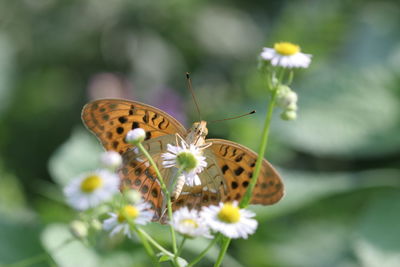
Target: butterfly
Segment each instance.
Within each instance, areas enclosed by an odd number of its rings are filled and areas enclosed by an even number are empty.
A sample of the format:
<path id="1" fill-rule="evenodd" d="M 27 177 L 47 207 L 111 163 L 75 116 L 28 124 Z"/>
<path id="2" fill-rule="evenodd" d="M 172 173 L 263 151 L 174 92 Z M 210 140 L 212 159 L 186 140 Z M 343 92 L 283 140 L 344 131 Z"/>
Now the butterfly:
<path id="1" fill-rule="evenodd" d="M 153 167 L 137 148 L 125 141 L 126 134 L 132 129 L 141 128 L 146 131 L 146 137 L 143 145 L 151 155 L 165 180 L 165 184 L 171 184 L 173 175 L 171 168 L 163 168 L 161 155 L 167 151 L 167 144 L 176 145 L 177 135 L 182 137 L 188 144 L 208 144 L 203 151 L 208 166 L 198 174 L 202 185 L 189 186 L 185 184 L 179 194 L 173 201 L 172 206 L 173 210 L 185 207 L 199 209 L 203 206 L 214 205 L 222 202 L 241 201 L 252 178 L 257 156 L 255 152 L 237 143 L 221 139 L 206 139 L 208 132 L 205 121 L 195 122 L 189 130 L 169 114 L 157 108 L 139 102 L 120 99 L 100 99 L 86 104 L 82 111 L 82 119 L 87 128 L 99 139 L 106 150 L 113 150 L 118 152 L 122 155 L 123 163 L 119 171 L 123 187 L 136 189 L 142 193 L 144 200 L 150 203 L 155 213 L 153 220 L 158 220 L 162 216 L 165 206 L 165 198 Z M 279 201 L 284 193 L 284 187 L 280 176 L 268 161 L 264 159 L 259 177 L 252 196 L 251 204 L 271 205 Z"/>

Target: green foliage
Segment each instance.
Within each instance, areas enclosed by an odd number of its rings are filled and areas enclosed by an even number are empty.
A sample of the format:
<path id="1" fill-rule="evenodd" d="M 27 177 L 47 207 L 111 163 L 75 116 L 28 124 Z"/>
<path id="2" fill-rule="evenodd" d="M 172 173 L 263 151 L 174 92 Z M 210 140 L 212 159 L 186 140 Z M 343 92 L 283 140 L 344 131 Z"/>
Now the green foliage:
<path id="1" fill-rule="evenodd" d="M 46 227 L 41 236 L 41 240 L 47 252 L 58 266 L 86 266 L 90 267 L 92 266 L 109 267 L 114 266 L 118 267 L 131 266 L 146 266 L 145 255 L 141 251 L 135 252 L 119 251 L 107 253 L 101 253 L 77 240 L 73 237 L 69 231 L 67 226 L 59 224 L 53 224 Z"/>
<path id="2" fill-rule="evenodd" d="M 400 249 L 400 230 L 398 226 L 400 219 L 399 209 L 400 207 L 400 195 L 398 190 L 392 190 L 390 191 L 377 192 L 366 206 L 361 216 L 354 234 L 353 246 L 355 247 L 355 252 L 363 266 L 397 266 L 400 262 L 400 257 L 399 253 Z"/>
<path id="3" fill-rule="evenodd" d="M 11 220 L 3 217 L 0 221 L 0 264 L 9 264 L 22 261 L 28 258 L 34 257 L 43 253 L 39 239 L 40 229 L 36 223 L 32 223 L 31 221 L 21 222 L 17 220 Z M 41 266 L 39 265 L 33 265 L 36 266 Z"/>
<path id="4" fill-rule="evenodd" d="M 263 46 L 272 46 L 275 41 L 291 41 L 300 44 L 303 52 L 313 54 L 313 62 L 308 70 L 298 72 L 291 87 L 299 96 L 298 119 L 294 122 L 280 121 L 278 111 L 273 119 L 267 157 L 279 170 L 285 182 L 286 196 L 279 204 L 269 207 L 254 206 L 260 225 L 256 234 L 245 240 L 233 241 L 224 263 L 228 266 L 400 266 L 399 202 L 400 124 L 399 58 L 400 52 L 398 1 L 235 1 L 219 3 L 211 1 L 90 1 L 0 1 L 0 264 L 10 264 L 39 257 L 34 266 L 149 266 L 144 250 L 131 242 L 97 240 L 95 246 L 86 246 L 77 240 L 61 245 L 72 238 L 65 223 L 72 219 L 72 213 L 63 203 L 61 187 L 79 173 L 96 168 L 101 145 L 82 127 L 80 116 L 81 107 L 90 99 L 104 97 L 125 97 L 157 106 L 188 123 L 198 118 L 185 86 L 184 72 L 191 72 L 203 119 L 210 121 L 240 114 L 255 109 L 259 112 L 253 116 L 209 125 L 210 137 L 226 138 L 256 149 L 259 145 L 263 118 L 268 102 L 264 77 L 257 73 L 257 56 Z M 207 244 L 202 239 L 188 241 L 181 257 L 190 258 Z M 156 225 L 145 228 L 164 244 L 168 244 L 169 234 Z M 214 247 L 200 265 L 209 266 L 217 258 L 218 250 Z"/>

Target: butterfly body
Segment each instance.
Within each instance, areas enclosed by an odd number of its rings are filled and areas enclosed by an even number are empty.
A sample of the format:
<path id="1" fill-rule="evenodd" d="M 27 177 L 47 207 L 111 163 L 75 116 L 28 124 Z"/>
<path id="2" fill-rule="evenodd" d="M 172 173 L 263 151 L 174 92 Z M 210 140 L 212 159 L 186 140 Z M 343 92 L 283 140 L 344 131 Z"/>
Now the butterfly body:
<path id="1" fill-rule="evenodd" d="M 171 185 L 176 169 L 163 167 L 161 155 L 166 152 L 168 144 L 177 145 L 177 135 L 183 138 L 187 144 L 192 144 L 201 149 L 206 160 L 208 166 L 198 175 L 202 184 L 191 186 L 185 184 L 183 178 L 179 178 L 173 191 L 173 210 L 184 206 L 199 209 L 203 206 L 236 200 L 240 202 L 252 178 L 257 154 L 242 145 L 224 139 L 206 139 L 208 132 L 206 121 L 195 122 L 189 130 L 185 129 L 176 119 L 164 112 L 154 107 L 142 103 L 120 99 L 102 99 L 86 104 L 82 112 L 82 119 L 87 128 L 94 133 L 101 142 L 106 150 L 115 150 L 123 156 L 123 165 L 119 171 L 123 186 L 140 190 L 145 200 L 151 204 L 157 216 L 153 219 L 158 220 L 163 213 L 165 206 L 165 198 L 154 170 L 144 155 L 136 148 L 125 142 L 125 135 L 130 129 L 143 128 L 146 132 L 146 140 L 142 143 L 156 163 L 167 185 Z M 251 204 L 271 205 L 280 200 L 284 193 L 283 184 L 279 175 L 276 171 L 267 161 L 263 160 L 260 175 L 253 193 Z"/>
<path id="2" fill-rule="evenodd" d="M 208 130 L 206 126 L 207 125 L 206 121 L 199 121 L 201 122 L 197 122 L 193 123 L 192 127 L 188 130 L 188 133 L 185 139 L 187 144 L 192 144 L 198 147 L 199 147 L 205 144 L 206 139 L 205 139 L 208 133 Z"/>
<path id="3" fill-rule="evenodd" d="M 187 135 L 184 140 L 187 146 L 191 145 L 199 148 L 199 151 L 202 155 L 202 151 L 206 148 L 212 144 L 210 143 L 206 143 L 205 139 L 208 133 L 207 125 L 206 121 L 202 121 L 198 122 L 194 122 L 192 126 L 188 131 Z M 176 186 L 172 188 L 171 199 L 173 201 L 178 199 L 183 189 L 185 182 L 185 175 L 182 174 L 177 177 L 177 181 L 172 181 Z M 177 134 L 177 139 L 180 138 L 183 142 L 183 138 Z M 179 140 L 177 140 L 175 145 L 179 146 Z"/>

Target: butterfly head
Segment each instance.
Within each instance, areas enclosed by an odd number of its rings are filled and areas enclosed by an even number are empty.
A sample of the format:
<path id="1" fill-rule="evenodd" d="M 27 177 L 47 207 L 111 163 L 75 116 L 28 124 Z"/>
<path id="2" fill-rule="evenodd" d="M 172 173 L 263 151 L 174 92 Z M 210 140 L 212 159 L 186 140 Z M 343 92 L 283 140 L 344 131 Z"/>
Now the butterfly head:
<path id="1" fill-rule="evenodd" d="M 207 122 L 205 121 L 202 121 L 198 122 L 194 122 L 191 128 L 189 129 L 188 134 L 186 138 L 186 142 L 190 144 L 195 144 L 196 146 L 200 146 L 204 144 L 205 143 L 205 139 L 208 133 L 208 131 L 207 126 L 206 128 Z"/>

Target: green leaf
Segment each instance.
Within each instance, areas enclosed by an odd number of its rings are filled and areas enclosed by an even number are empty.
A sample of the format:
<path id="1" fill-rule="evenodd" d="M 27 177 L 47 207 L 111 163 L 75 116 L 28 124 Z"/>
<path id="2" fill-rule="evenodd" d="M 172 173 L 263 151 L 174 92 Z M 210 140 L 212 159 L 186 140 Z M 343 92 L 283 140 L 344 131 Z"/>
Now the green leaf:
<path id="1" fill-rule="evenodd" d="M 129 251 L 121 251 L 115 250 L 109 253 L 102 255 L 101 256 L 101 261 L 99 267 L 124 267 L 128 266 L 143 267 L 149 266 L 149 260 L 146 254 L 141 250 L 134 251 L 133 252 L 131 247 Z"/>
<path id="2" fill-rule="evenodd" d="M 312 172 L 298 171 L 279 170 L 285 186 L 285 195 L 281 201 L 274 205 L 267 207 L 258 205 L 250 207 L 257 213 L 257 217 L 262 221 L 274 217 L 281 216 L 299 209 L 311 203 L 331 195 L 359 190 L 364 188 L 383 187 L 389 187 L 400 188 L 400 182 L 398 178 L 400 175 L 400 171 L 392 169 L 381 169 L 377 170 L 373 170 L 350 173 L 352 172 L 326 173 L 317 174 Z"/>
<path id="3" fill-rule="evenodd" d="M 359 157 L 363 158 L 397 152 L 400 148 L 399 122 L 400 116 L 399 100 L 393 92 L 397 86 L 397 79 L 395 74 L 385 67 L 369 69 L 362 71 L 357 71 L 353 69 L 326 67 L 309 74 L 307 81 L 301 85 L 301 89 L 295 88 L 299 95 L 299 115 L 296 121 L 289 123 L 278 120 L 272 130 L 274 135 L 279 138 L 282 144 L 290 146 L 298 150 L 317 155 L 344 157 Z"/>
<path id="4" fill-rule="evenodd" d="M 164 254 L 165 255 L 163 255 L 159 258 L 159 262 L 163 262 L 171 260 L 172 259 L 168 256 Z"/>
<path id="5" fill-rule="evenodd" d="M 348 244 L 350 230 L 350 226 L 340 221 L 330 221 L 323 218 L 314 218 L 313 220 L 303 221 L 298 221 L 290 227 L 286 226 L 284 231 L 277 232 L 272 241 L 265 238 L 258 237 L 258 241 L 252 241 L 252 239 L 257 239 L 257 236 L 252 236 L 249 241 L 242 241 L 238 255 L 245 266 L 346 266 L 345 263 L 350 263 L 355 260 L 348 256 L 349 247 Z M 253 257 L 248 257 L 248 255 L 258 255 Z"/>
<path id="6" fill-rule="evenodd" d="M 44 251 L 40 244 L 39 236 L 40 230 L 39 226 L 32 223 L 28 223 L 17 220 L 11 220 L 4 218 L 6 217 L 1 216 L 0 225 L 0 264 L 9 264 L 31 259 L 38 256 L 43 255 Z M 35 266 L 43 266 L 42 264 L 34 265 Z"/>
<path id="7" fill-rule="evenodd" d="M 58 224 L 51 224 L 45 228 L 41 236 L 42 243 L 46 250 L 51 256 L 53 260 L 57 263 L 57 266 L 70 267 L 77 266 L 94 267 L 99 266 L 100 261 L 94 250 L 87 247 L 81 242 L 74 238 L 66 225 Z"/>
<path id="8" fill-rule="evenodd" d="M 159 262 L 173 261 L 174 259 L 173 257 L 165 254 L 166 253 L 161 252 L 156 255 L 159 257 Z M 184 267 L 188 265 L 188 262 L 184 259 L 180 257 L 178 257 L 177 260 L 180 266 L 183 267 Z"/>
<path id="9" fill-rule="evenodd" d="M 32 218 L 34 215 L 32 211 L 28 209 L 25 197 L 23 193 L 22 187 L 17 177 L 11 173 L 5 170 L 1 161 L 0 162 L 0 214 L 1 214 L 9 219 L 11 218 L 15 219 L 28 218 Z"/>
<path id="10" fill-rule="evenodd" d="M 380 266 L 400 266 L 400 229 L 399 225 L 400 219 L 400 194 L 399 190 L 394 190 L 391 192 L 377 193 L 366 208 L 359 221 L 356 233 L 354 235 L 354 248 L 357 256 L 360 260 L 363 266 L 367 267 Z"/>

